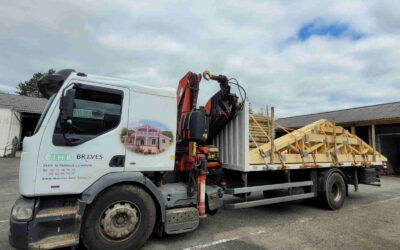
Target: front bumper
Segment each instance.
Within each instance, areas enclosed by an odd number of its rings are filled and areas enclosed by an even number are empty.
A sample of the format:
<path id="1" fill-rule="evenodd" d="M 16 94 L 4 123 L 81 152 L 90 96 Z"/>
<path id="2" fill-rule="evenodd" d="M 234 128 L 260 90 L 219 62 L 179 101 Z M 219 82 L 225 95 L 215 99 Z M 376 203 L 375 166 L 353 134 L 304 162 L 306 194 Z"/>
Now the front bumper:
<path id="1" fill-rule="evenodd" d="M 50 249 L 62 247 L 76 246 L 79 242 L 79 236 L 81 221 L 81 216 L 84 210 L 79 215 L 78 210 L 81 206 L 77 198 L 59 197 L 61 198 L 45 198 L 35 199 L 32 219 L 25 221 L 15 219 L 12 211 L 10 217 L 9 242 L 12 247 L 19 249 Z M 16 204 L 22 200 L 26 200 L 26 198 L 20 197 L 16 202 Z M 65 205 L 67 202 L 68 206 Z"/>
<path id="2" fill-rule="evenodd" d="M 18 249 L 24 249 L 28 248 L 28 222 L 23 222 L 17 221 L 12 218 L 12 216 L 10 216 L 10 222 L 9 241 L 10 245 Z"/>

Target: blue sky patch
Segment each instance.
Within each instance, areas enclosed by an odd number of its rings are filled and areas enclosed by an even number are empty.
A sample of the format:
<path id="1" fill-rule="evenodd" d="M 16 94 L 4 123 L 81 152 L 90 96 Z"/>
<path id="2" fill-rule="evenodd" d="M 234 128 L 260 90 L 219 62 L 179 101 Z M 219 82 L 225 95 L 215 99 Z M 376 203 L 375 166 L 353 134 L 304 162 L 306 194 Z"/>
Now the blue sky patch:
<path id="1" fill-rule="evenodd" d="M 324 36 L 328 36 L 337 38 L 342 37 L 347 37 L 353 40 L 358 40 L 363 37 L 363 34 L 350 29 L 347 24 L 339 23 L 326 23 L 321 20 L 316 20 L 306 24 L 302 26 L 299 30 L 297 34 L 297 38 L 302 41 L 309 39 L 312 35 Z"/>

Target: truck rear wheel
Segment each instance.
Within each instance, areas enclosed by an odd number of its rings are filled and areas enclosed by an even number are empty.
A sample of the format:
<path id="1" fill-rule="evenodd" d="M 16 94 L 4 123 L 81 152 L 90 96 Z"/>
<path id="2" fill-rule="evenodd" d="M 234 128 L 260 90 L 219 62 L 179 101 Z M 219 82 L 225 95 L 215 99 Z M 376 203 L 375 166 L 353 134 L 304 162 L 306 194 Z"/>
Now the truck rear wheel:
<path id="1" fill-rule="evenodd" d="M 99 196 L 90 206 L 85 213 L 81 234 L 84 245 L 89 249 L 138 249 L 144 244 L 152 232 L 154 227 L 156 215 L 156 211 L 154 203 L 151 197 L 146 191 L 139 187 L 130 185 L 121 185 L 112 187 L 99 195 Z"/>
<path id="2" fill-rule="evenodd" d="M 325 192 L 321 193 L 320 195 L 323 202 L 327 207 L 333 210 L 339 209 L 343 206 L 346 195 L 346 185 L 344 180 L 341 174 L 334 172 L 327 177 L 325 184 Z"/>

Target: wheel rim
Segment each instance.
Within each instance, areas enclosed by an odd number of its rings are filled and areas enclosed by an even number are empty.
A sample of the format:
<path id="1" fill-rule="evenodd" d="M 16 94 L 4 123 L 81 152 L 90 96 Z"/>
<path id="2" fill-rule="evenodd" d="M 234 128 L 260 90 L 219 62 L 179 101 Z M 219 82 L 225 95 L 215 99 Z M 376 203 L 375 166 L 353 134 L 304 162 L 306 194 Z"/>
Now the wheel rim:
<path id="1" fill-rule="evenodd" d="M 336 182 L 334 182 L 331 189 L 331 193 L 334 201 L 336 202 L 340 201 L 340 200 L 342 196 L 341 187 L 340 183 Z"/>
<path id="2" fill-rule="evenodd" d="M 136 231 L 138 227 L 140 219 L 140 212 L 137 206 L 131 202 L 125 201 L 121 201 L 112 204 L 104 210 L 101 217 L 99 222 L 100 230 L 101 234 L 106 238 L 113 241 L 122 241 L 126 240 L 132 236 Z"/>

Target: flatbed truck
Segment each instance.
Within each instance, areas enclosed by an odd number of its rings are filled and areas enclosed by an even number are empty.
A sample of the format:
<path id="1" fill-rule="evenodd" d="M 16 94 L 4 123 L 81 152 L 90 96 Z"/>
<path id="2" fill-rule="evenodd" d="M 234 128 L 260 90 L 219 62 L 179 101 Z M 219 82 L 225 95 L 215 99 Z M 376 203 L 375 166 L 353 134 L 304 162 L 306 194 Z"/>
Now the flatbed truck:
<path id="1" fill-rule="evenodd" d="M 16 201 L 11 211 L 9 241 L 14 248 L 49 249 L 64 247 L 74 247 L 81 243 L 88 249 L 136 249 L 141 247 L 152 233 L 159 235 L 184 233 L 196 230 L 202 218 L 213 215 L 221 208 L 236 209 L 311 198 L 320 198 L 329 209 L 338 209 L 342 207 L 350 184 L 379 184 L 378 169 L 385 164 L 381 160 L 364 164 L 334 164 L 322 163 L 309 168 L 298 164 L 271 164 L 267 163 L 252 165 L 249 159 L 249 109 L 242 88 L 237 82 L 222 75 L 215 76 L 208 72 L 203 73 L 204 78 L 217 81 L 221 88 L 205 106 L 197 108 L 197 97 L 201 75 L 189 72 L 181 80 L 177 89 L 150 87 L 119 79 L 87 74 L 70 70 L 63 70 L 51 75 L 46 76 L 39 81 L 40 92 L 49 99 L 33 135 L 24 139 L 19 172 L 19 190 L 21 195 Z M 263 192 L 264 198 L 258 200 L 250 197 L 253 192 Z M 236 202 L 225 203 L 224 197 L 231 195 L 238 197 Z M 230 86 L 238 86 L 242 99 L 231 92 Z M 267 153 L 259 149 L 264 158 Z"/>

